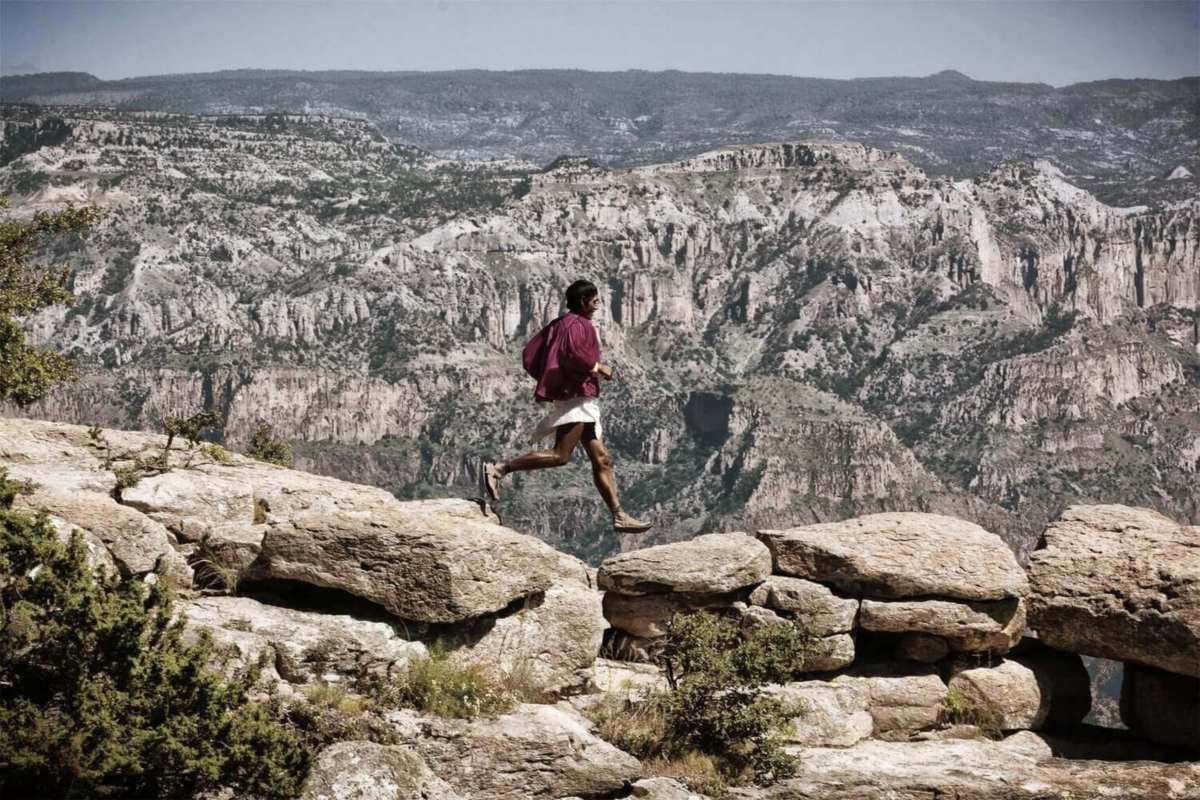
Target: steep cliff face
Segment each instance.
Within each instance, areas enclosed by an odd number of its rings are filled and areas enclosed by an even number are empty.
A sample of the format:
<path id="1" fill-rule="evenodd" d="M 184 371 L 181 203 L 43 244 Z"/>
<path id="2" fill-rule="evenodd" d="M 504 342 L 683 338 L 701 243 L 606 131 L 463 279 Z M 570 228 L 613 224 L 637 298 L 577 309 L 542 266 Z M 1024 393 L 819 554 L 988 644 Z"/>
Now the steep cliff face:
<path id="1" fill-rule="evenodd" d="M 612 171 L 575 159 L 523 176 L 516 165 L 445 165 L 382 141 L 363 123 L 305 118 L 222 120 L 80 111 L 68 124 L 77 134 L 14 159 L 0 174 L 7 187 L 33 186 L 22 207 L 89 198 L 108 210 L 98 232 L 66 254 L 76 267 L 77 308 L 47 312 L 29 322 L 36 338 L 74 354 L 87 369 L 82 382 L 59 390 L 26 413 L 76 422 L 152 427 L 160 416 L 212 404 L 226 413 L 225 439 L 237 447 L 263 418 L 297 441 L 304 465 L 415 497 L 473 490 L 480 458 L 516 454 L 537 416 L 515 356 L 525 337 L 558 313 L 562 287 L 582 274 L 599 284 L 604 306 L 596 322 L 619 379 L 605 388 L 606 428 L 628 505 L 657 519 L 656 540 L 685 537 L 699 530 L 834 519 L 877 510 L 934 510 L 979 520 L 1022 552 L 1047 518 L 1075 499 L 1132 502 L 1196 520 L 1195 476 L 1200 456 L 1200 230 L 1195 203 L 1142 211 L 1112 209 L 1067 183 L 1052 164 L 1007 163 L 976 182 L 931 178 L 898 155 L 851 143 L 813 141 L 723 148 L 684 162 Z M 586 469 L 532 474 L 511 485 L 501 509 L 507 521 L 592 558 L 619 546 L 604 530 Z"/>

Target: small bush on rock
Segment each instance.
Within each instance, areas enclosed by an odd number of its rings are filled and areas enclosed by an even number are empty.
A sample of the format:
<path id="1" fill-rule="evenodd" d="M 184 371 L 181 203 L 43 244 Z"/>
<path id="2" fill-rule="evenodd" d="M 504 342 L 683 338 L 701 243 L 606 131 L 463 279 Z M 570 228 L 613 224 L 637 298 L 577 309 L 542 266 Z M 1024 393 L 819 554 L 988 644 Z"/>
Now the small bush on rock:
<path id="1" fill-rule="evenodd" d="M 693 791 L 720 795 L 725 781 L 740 783 L 749 781 L 768 782 L 794 775 L 794 761 L 783 752 L 778 733 L 803 711 L 760 693 L 763 684 L 788 681 L 812 653 L 812 640 L 792 625 L 759 628 L 748 640 L 743 638 L 736 623 L 705 612 L 675 615 L 660 660 L 667 672 L 671 691 L 638 699 L 608 698 L 587 712 L 602 738 L 643 760 L 650 773 L 683 779 Z"/>
<path id="2" fill-rule="evenodd" d="M 744 639 L 735 623 L 712 614 L 703 612 L 674 615 L 662 659 L 671 687 L 666 710 L 672 752 L 697 751 L 714 757 L 724 775 L 736 782 L 751 777 L 758 782 L 767 782 L 790 776 L 795 772 L 794 760 L 783 752 L 778 733 L 803 711 L 759 694 L 762 684 L 787 682 L 812 651 L 812 640 L 792 625 L 766 626 Z"/>
<path id="3" fill-rule="evenodd" d="M 956 688 L 950 688 L 947 693 L 940 714 L 942 724 L 959 724 L 976 726 L 988 737 L 994 739 L 1002 738 L 1003 712 L 991 703 L 977 700 L 964 694 Z"/>
<path id="4" fill-rule="evenodd" d="M 413 660 L 398 679 L 390 680 L 365 676 L 360 682 L 360 690 L 367 692 L 380 706 L 392 708 L 411 708 L 441 717 L 466 719 L 504 713 L 525 699 L 499 678 L 480 666 L 459 664 L 448 657 L 446 651 L 439 647 L 433 647 L 427 657 Z"/>
<path id="5" fill-rule="evenodd" d="M 292 456 L 288 443 L 275 435 L 272 426 L 265 422 L 260 422 L 252 438 L 248 448 L 246 454 L 256 459 L 286 467 L 292 465 Z"/>
<path id="6" fill-rule="evenodd" d="M 93 576 L 79 535 L 62 545 L 48 519 L 11 510 L 12 496 L 19 491 L 0 468 L 0 544 L 0 732 L 0 796 L 21 797 L 109 796 L 182 797 L 225 785 L 248 795 L 273 798 L 295 796 L 308 769 L 311 753 L 293 731 L 281 723 L 281 710 L 275 702 L 252 703 L 247 695 L 259 676 L 257 666 L 228 682 L 208 669 L 215 651 L 207 635 L 192 644 L 183 642 L 184 621 L 172 619 L 171 596 L 163 580 L 151 586 L 133 579 L 110 583 Z"/>

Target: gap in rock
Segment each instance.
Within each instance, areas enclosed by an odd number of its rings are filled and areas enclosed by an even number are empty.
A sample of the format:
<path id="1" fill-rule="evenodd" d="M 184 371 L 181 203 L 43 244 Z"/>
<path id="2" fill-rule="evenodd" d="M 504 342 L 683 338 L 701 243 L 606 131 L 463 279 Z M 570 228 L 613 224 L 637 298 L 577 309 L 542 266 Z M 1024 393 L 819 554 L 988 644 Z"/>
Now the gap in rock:
<path id="1" fill-rule="evenodd" d="M 413 627 L 421 624 L 399 619 L 386 610 L 383 606 L 339 589 L 316 586 L 299 581 L 272 579 L 268 580 L 246 580 L 239 583 L 237 594 L 266 604 L 288 608 L 292 610 L 347 615 L 363 620 L 399 623 Z"/>
<path id="2" fill-rule="evenodd" d="M 1085 724 L 1114 729 L 1126 729 L 1120 718 L 1119 706 L 1124 666 L 1122 662 L 1091 656 L 1083 656 L 1083 661 L 1090 678 L 1092 698 L 1091 710 L 1084 720 Z"/>

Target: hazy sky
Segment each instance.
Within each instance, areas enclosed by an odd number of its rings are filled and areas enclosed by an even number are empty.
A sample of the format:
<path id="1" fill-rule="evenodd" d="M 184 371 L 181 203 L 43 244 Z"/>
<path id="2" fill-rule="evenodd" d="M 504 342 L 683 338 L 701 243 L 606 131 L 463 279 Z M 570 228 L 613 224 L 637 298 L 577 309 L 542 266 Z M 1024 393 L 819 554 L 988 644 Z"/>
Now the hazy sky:
<path id="1" fill-rule="evenodd" d="M 345 0 L 267 2 L 94 0 L 87 2 L 0 0 L 0 69 L 5 74 L 58 70 L 86 71 L 107 79 L 153 74 L 251 68 L 403 70 L 562 68 L 601 70 L 633 69 L 771 73 L 834 78 L 928 74 L 951 67 L 978 79 L 1046 82 L 1055 85 L 1113 77 L 1171 78 L 1200 74 L 1200 1 L 1072 2 L 994 0 L 990 2 L 635 2 L 349 2 Z"/>

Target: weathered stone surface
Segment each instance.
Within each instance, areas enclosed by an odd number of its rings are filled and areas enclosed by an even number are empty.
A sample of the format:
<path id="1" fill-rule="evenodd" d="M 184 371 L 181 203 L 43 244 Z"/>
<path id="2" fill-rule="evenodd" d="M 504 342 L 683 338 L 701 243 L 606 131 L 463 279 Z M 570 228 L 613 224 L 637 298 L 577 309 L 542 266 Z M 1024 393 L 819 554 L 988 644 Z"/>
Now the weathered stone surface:
<path id="1" fill-rule="evenodd" d="M 367 512 L 347 511 L 298 512 L 271 525 L 263 541 L 263 577 L 292 580 L 339 589 L 372 601 L 404 619 L 428 622 L 456 622 L 500 611 L 515 600 L 548 589 L 559 566 L 556 552 L 536 539 L 507 530 L 482 513 L 476 503 L 459 499 L 386 504 Z"/>
<path id="2" fill-rule="evenodd" d="M 599 651 L 607 624 L 602 613 L 600 592 L 576 584 L 554 585 L 515 613 L 481 622 L 478 629 L 468 633 L 469 643 L 451 653 L 452 660 L 477 664 L 505 675 L 525 669 L 534 684 L 546 692 L 557 693 L 586 685 L 591 677 L 591 668 Z"/>
<path id="3" fill-rule="evenodd" d="M 757 535 L 771 550 L 775 572 L 827 583 L 845 591 L 889 598 L 938 596 L 968 600 L 999 600 L 1024 596 L 1028 589 L 1026 577 L 1010 550 L 999 537 L 970 522 L 940 515 L 919 513 L 888 513 L 869 515 L 835 523 L 826 523 L 783 530 L 763 530 Z"/>
<path id="4" fill-rule="evenodd" d="M 1194 754 L 1200 755 L 1200 680 L 1134 664 L 1128 663 L 1124 666 L 1120 705 L 1121 719 L 1132 731 L 1154 742 L 1191 749 Z"/>
<path id="5" fill-rule="evenodd" d="M 1007 731 L 1024 729 L 1033 730 L 1040 728 L 1049 714 L 1051 691 L 1039 683 L 1038 678 L 1033 669 L 1016 661 L 1005 659 L 995 666 L 966 669 L 955 674 L 949 682 L 949 690 L 958 692 L 972 708 L 1001 730 Z"/>
<path id="6" fill-rule="evenodd" d="M 700 594 L 717 594 L 731 592 L 763 581 L 771 572 L 771 556 L 767 549 L 754 539 L 743 534 L 707 534 L 686 541 L 636 550 L 610 557 L 601 564 L 597 578 L 599 588 L 628 595 L 638 595 L 677 592 Z"/>
<path id="7" fill-rule="evenodd" d="M 947 692 L 947 686 L 935 672 L 928 668 L 922 669 L 909 664 L 899 665 L 874 665 L 857 668 L 853 673 L 834 677 L 832 683 L 851 687 L 866 695 L 866 707 L 874 722 L 874 735 L 878 737 L 906 738 L 913 733 L 935 727 L 938 723 Z"/>
<path id="8" fill-rule="evenodd" d="M 191 562 L 196 572 L 196 584 L 203 587 L 213 584 L 232 589 L 242 580 L 260 577 L 254 568 L 261 553 L 267 525 L 249 525 L 240 523 L 211 526 L 204 532 Z"/>
<path id="9" fill-rule="evenodd" d="M 1035 734 L 1023 731 L 998 742 L 983 740 L 951 740 L 916 742 L 863 741 L 851 748 L 788 748 L 798 756 L 799 775 L 766 788 L 737 788 L 726 796 L 746 800 L 927 800 L 946 797 L 956 800 L 1023 800 L 1120 798 L 1124 800 L 1194 800 L 1200 796 L 1200 764 L 1119 763 L 1098 761 L 1075 761 L 1053 758 L 1049 746 Z"/>
<path id="10" fill-rule="evenodd" d="M 631 790 L 631 797 L 641 800 L 705 800 L 705 796 L 691 791 L 681 783 L 673 779 L 661 777 L 641 779 L 634 783 Z"/>
<path id="11" fill-rule="evenodd" d="M 1032 637 L 1025 637 L 1010 653 L 1008 657 L 1033 669 L 1043 690 L 1050 692 L 1050 710 L 1045 724 L 1058 727 L 1077 724 L 1088 715 L 1092 707 L 1092 695 L 1091 678 L 1082 657 L 1076 654 L 1054 649 Z"/>
<path id="12" fill-rule="evenodd" d="M 387 716 L 435 772 L 466 797 L 499 800 L 524 800 L 528 798 L 560 798 L 576 794 L 583 797 L 611 795 L 642 775 L 639 761 L 593 735 L 586 720 L 564 706 L 522 705 L 513 712 L 489 719 L 454 721 L 412 716 L 411 712 L 393 712 Z"/>
<path id="13" fill-rule="evenodd" d="M 192 571 L 174 548 L 166 528 L 135 510 L 121 505 L 107 495 L 89 491 L 61 491 L 40 489 L 29 495 L 18 496 L 15 506 L 44 511 L 90 532 L 105 545 L 123 576 L 137 576 L 156 570 L 161 560 L 168 573 L 178 586 L 187 587 L 191 585 Z"/>
<path id="14" fill-rule="evenodd" d="M 903 635 L 897 644 L 897 655 L 901 658 L 927 664 L 932 664 L 946 657 L 950 651 L 949 644 L 942 637 L 918 633 L 912 633 Z"/>
<path id="15" fill-rule="evenodd" d="M 858 599 L 840 597 L 827 587 L 812 581 L 780 575 L 771 575 L 750 596 L 750 603 L 780 612 L 794 620 L 801 629 L 814 636 L 824 636 L 852 631 L 859 605 Z"/>
<path id="16" fill-rule="evenodd" d="M 108 578 L 115 578 L 122 574 L 105 544 L 92 532 L 51 514 L 48 518 L 54 529 L 56 538 L 62 545 L 67 545 L 73 535 L 78 535 L 84 548 L 86 561 L 96 575 Z"/>
<path id="17" fill-rule="evenodd" d="M 593 669 L 593 684 L 599 693 L 637 699 L 649 694 L 668 691 L 669 685 L 662 669 L 656 665 L 631 662 L 615 661 L 607 659 L 596 659 Z"/>
<path id="18" fill-rule="evenodd" d="M 1200 678 L 1200 528 L 1182 526 L 1153 511 L 1114 505 L 1071 506 L 1045 530 L 1039 547 L 1030 558 L 1030 623 L 1044 642 L 1058 649 L 1117 660 L 1134 662 Z"/>
<path id="19" fill-rule="evenodd" d="M 798 667 L 798 671 L 807 672 L 821 672 L 837 670 L 848 666 L 854 661 L 855 653 L 855 645 L 853 637 L 849 634 L 836 634 L 831 636 L 816 638 L 813 643 L 813 653 Z"/>
<path id="20" fill-rule="evenodd" d="M 446 783 L 434 774 L 413 750 L 400 746 L 386 746 L 367 741 L 345 741 L 336 743 L 321 751 L 304 785 L 301 800 L 460 800 L 460 796 Z"/>
<path id="21" fill-rule="evenodd" d="M 291 683 L 304 683 L 323 678 L 352 677 L 361 673 L 394 674 L 415 658 L 425 657 L 427 652 L 424 644 L 405 640 L 390 622 L 359 619 L 348 615 L 303 611 L 263 603 L 247 597 L 208 597 L 177 601 L 177 612 L 187 617 L 190 629 L 209 628 L 217 645 L 237 648 L 236 664 L 244 666 L 256 660 L 261 652 L 269 648 L 274 652 L 272 663 L 282 678 Z"/>
<path id="22" fill-rule="evenodd" d="M 1025 608 L 1023 599 L 1011 598 L 1006 600 L 985 602 L 957 602 L 949 600 L 924 600 L 884 601 L 863 599 L 858 619 L 859 626 L 866 630 L 881 632 L 917 632 L 941 636 L 953 650 L 970 652 L 981 651 L 1006 652 L 1020 639 L 1025 627 Z"/>
<path id="23" fill-rule="evenodd" d="M 603 605 L 604 616 L 612 626 L 638 637 L 651 638 L 666 635 L 668 623 L 675 614 L 699 610 L 711 610 L 716 611 L 729 609 L 737 599 L 735 594 L 701 594 L 677 592 L 645 595 L 628 595 L 609 591 L 604 594 Z"/>
<path id="24" fill-rule="evenodd" d="M 868 709 L 870 693 L 861 686 L 818 680 L 812 680 L 765 687 L 763 693 L 789 704 L 796 704 L 803 709 L 802 713 L 793 719 L 782 737 L 787 743 L 807 746 L 848 747 L 871 735 L 874 729 L 874 721 Z"/>

